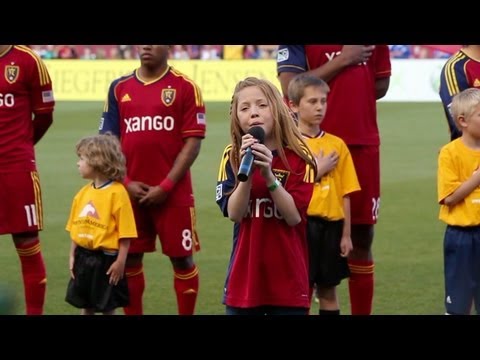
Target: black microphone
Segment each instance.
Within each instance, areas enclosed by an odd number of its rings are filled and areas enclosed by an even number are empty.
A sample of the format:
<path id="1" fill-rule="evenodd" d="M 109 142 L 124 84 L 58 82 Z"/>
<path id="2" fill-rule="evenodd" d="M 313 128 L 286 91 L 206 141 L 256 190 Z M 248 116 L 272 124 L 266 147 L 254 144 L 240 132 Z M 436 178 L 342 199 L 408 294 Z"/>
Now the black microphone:
<path id="1" fill-rule="evenodd" d="M 242 159 L 237 176 L 237 179 L 242 182 L 247 181 L 252 171 L 254 158 L 251 147 L 248 147 Z M 265 133 L 262 127 L 258 126 L 254 126 L 248 130 L 248 134 L 252 135 L 256 139 L 262 144 L 263 144 L 265 137 Z"/>

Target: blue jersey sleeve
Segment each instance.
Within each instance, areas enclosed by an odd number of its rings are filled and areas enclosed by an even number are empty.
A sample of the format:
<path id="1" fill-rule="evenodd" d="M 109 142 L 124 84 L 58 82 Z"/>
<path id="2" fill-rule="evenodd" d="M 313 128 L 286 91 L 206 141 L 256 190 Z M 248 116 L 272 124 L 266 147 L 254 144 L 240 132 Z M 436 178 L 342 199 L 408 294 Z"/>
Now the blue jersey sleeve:
<path id="1" fill-rule="evenodd" d="M 280 45 L 277 54 L 277 73 L 285 72 L 302 73 L 307 71 L 308 69 L 306 58 L 305 49 L 303 45 Z"/>
<path id="2" fill-rule="evenodd" d="M 224 217 L 228 217 L 228 204 L 229 196 L 235 185 L 235 175 L 231 167 L 229 155 L 231 149 L 231 145 L 228 145 L 225 149 L 223 153 L 219 168 L 216 189 L 216 202 L 222 212 Z"/>
<path id="3" fill-rule="evenodd" d="M 468 83 L 467 76 L 465 70 L 465 62 L 466 58 L 463 56 L 454 55 L 444 66 L 441 72 L 440 79 L 440 95 L 447 120 L 452 140 L 461 136 L 461 132 L 457 127 L 450 110 L 452 99 L 458 93 L 470 87 Z"/>
<path id="4" fill-rule="evenodd" d="M 120 138 L 120 119 L 117 99 L 116 99 L 114 90 L 118 80 L 115 80 L 110 86 L 104 110 L 100 123 L 99 129 L 99 133 L 103 134 L 109 132 L 110 132 Z"/>

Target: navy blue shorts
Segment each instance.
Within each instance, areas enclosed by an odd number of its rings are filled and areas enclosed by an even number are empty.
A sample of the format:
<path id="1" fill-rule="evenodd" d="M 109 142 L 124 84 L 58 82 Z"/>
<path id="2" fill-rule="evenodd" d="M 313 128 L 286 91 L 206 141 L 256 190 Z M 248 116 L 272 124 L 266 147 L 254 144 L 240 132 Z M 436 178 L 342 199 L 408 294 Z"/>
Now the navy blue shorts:
<path id="1" fill-rule="evenodd" d="M 473 303 L 478 313 L 480 312 L 480 226 L 470 227 L 447 226 L 444 239 L 444 265 L 445 287 L 445 302 L 446 312 L 450 314 L 469 314 Z"/>

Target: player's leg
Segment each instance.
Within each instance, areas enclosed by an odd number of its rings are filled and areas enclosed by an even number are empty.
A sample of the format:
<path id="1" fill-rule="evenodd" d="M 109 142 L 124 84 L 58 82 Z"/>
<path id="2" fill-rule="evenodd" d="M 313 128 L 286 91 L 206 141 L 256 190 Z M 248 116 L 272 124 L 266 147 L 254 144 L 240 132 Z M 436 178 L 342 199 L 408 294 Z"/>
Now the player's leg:
<path id="1" fill-rule="evenodd" d="M 339 304 L 336 292 L 336 286 L 328 287 L 318 287 L 319 305 L 320 303 L 319 315 L 340 315 Z"/>
<path id="2" fill-rule="evenodd" d="M 46 280 L 46 269 L 40 247 L 38 232 L 33 232 L 29 233 L 12 234 L 13 239 L 20 261 L 23 281 L 27 315 L 39 315 L 43 314 L 43 310 L 45 299 L 47 278 Z"/>
<path id="3" fill-rule="evenodd" d="M 195 210 L 193 207 L 177 207 L 175 208 L 166 208 L 159 211 L 156 223 L 162 247 L 162 252 L 170 258 L 173 267 L 174 277 L 174 289 L 177 297 L 178 315 L 193 315 L 195 308 L 199 287 L 199 271 L 193 259 L 193 253 L 200 250 L 200 245 L 195 226 L 196 221 Z"/>
<path id="4" fill-rule="evenodd" d="M 125 273 L 128 285 L 129 299 L 129 305 L 124 307 L 124 311 L 125 315 L 143 315 L 143 295 L 145 288 L 145 278 L 143 268 L 143 253 L 128 253 L 125 268 Z"/>
<path id="5" fill-rule="evenodd" d="M 348 259 L 350 270 L 349 286 L 351 310 L 352 315 L 370 315 L 372 311 L 372 307 L 374 290 L 374 261 L 372 253 L 372 246 L 374 234 L 374 225 L 377 221 L 380 202 L 380 169 L 379 148 L 376 146 L 349 146 L 350 150 L 362 191 L 351 194 L 351 236 L 353 247 Z"/>
<path id="6" fill-rule="evenodd" d="M 170 257 L 174 273 L 174 287 L 177 299 L 178 313 L 180 315 L 193 315 L 195 310 L 196 301 L 199 287 L 199 273 L 198 268 L 195 264 L 192 256 L 188 256 L 186 257 Z"/>
<path id="7" fill-rule="evenodd" d="M 143 258 L 145 252 L 151 252 L 155 251 L 156 232 L 150 217 L 148 209 L 139 207 L 136 202 L 132 202 L 132 206 L 134 213 L 136 223 L 138 238 L 131 241 L 125 267 L 125 273 L 128 285 L 129 297 L 129 305 L 123 308 L 125 315 L 143 315 L 143 295 L 146 283 L 143 266 Z"/>
<path id="8" fill-rule="evenodd" d="M 348 258 L 348 262 L 350 270 L 349 287 L 351 310 L 351 315 L 370 315 L 372 312 L 374 289 L 374 261 L 372 256 L 371 247 L 373 240 L 373 225 L 357 224 L 352 226 L 351 234 L 353 249 Z"/>
<path id="9" fill-rule="evenodd" d="M 344 220 L 334 221 L 321 220 L 324 222 L 323 227 L 323 235 L 321 241 L 319 269 L 317 280 L 320 308 L 319 315 L 340 315 L 340 309 L 336 291 L 336 287 L 340 284 L 341 280 L 349 277 L 349 269 L 347 259 L 341 256 L 341 241 L 343 232 Z"/>
<path id="10" fill-rule="evenodd" d="M 444 239 L 444 266 L 445 288 L 445 306 L 447 314 L 456 315 L 467 315 L 470 313 L 472 302 L 474 296 L 472 286 L 473 281 L 474 257 L 475 230 L 457 227 L 447 226 Z"/>
<path id="11" fill-rule="evenodd" d="M 27 315 L 39 315 L 43 313 L 46 289 L 46 270 L 40 247 L 39 232 L 43 227 L 43 212 L 41 191 L 39 177 L 37 171 L 2 174 L 0 178 L 0 184 L 3 192 L 0 208 L 0 215 L 4 220 L 0 226 L 0 234 L 11 233 L 20 260 L 24 289 Z"/>

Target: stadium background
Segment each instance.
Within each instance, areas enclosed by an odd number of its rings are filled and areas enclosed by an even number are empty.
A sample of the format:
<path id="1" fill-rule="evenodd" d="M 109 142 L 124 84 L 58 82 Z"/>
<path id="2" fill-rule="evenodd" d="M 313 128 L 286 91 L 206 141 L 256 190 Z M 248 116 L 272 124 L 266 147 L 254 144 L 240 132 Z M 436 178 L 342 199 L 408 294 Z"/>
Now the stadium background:
<path id="1" fill-rule="evenodd" d="M 374 301 L 374 314 L 443 314 L 443 278 L 442 247 L 443 225 L 437 220 L 438 208 L 436 200 L 436 159 L 439 148 L 448 140 L 447 127 L 437 93 L 439 72 L 446 59 L 392 60 L 393 74 L 389 95 L 379 103 L 379 123 L 382 141 L 382 196 L 379 221 L 374 246 L 377 288 Z M 77 310 L 65 303 L 64 298 L 68 275 L 69 238 L 64 229 L 72 198 L 84 181 L 78 176 L 74 146 L 80 137 L 96 132 L 108 85 L 112 79 L 137 67 L 138 60 L 113 61 L 109 60 L 47 60 L 46 64 L 52 76 L 57 103 L 52 127 L 36 148 L 39 169 L 43 188 L 45 228 L 41 235 L 48 276 L 47 296 L 45 314 L 78 314 Z M 225 273 L 231 249 L 232 224 L 222 217 L 215 203 L 215 185 L 221 153 L 229 138 L 228 114 L 229 103 L 235 82 L 247 76 L 257 76 L 267 78 L 277 84 L 274 60 L 212 61 L 172 61 L 173 65 L 193 78 L 202 89 L 207 105 L 207 136 L 203 143 L 200 155 L 193 167 L 194 186 L 202 251 L 196 255 L 200 271 L 200 291 L 197 306 L 197 314 L 224 314 L 224 309 L 221 303 Z M 176 314 L 171 268 L 166 257 L 157 252 L 146 256 L 145 268 L 147 283 L 145 298 L 145 314 Z M 24 314 L 18 261 L 10 236 L 0 236 L 0 266 L 2 270 L 0 281 L 16 294 L 18 304 L 14 313 Z M 348 314 L 348 294 L 345 281 L 340 287 L 341 312 Z"/>

